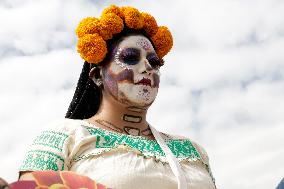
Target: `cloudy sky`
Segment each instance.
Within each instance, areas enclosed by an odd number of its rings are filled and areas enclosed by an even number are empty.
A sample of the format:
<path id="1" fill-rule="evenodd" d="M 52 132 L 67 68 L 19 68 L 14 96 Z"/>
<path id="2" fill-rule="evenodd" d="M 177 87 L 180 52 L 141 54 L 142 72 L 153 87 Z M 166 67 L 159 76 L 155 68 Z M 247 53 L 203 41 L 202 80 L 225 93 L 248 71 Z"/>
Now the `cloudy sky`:
<path id="1" fill-rule="evenodd" d="M 63 118 L 71 100 L 83 61 L 76 52 L 76 38 L 74 30 L 80 20 L 87 16 L 99 16 L 102 9 L 112 3 L 120 5 L 132 5 L 155 16 L 159 25 L 169 26 L 174 38 L 174 47 L 165 60 L 165 65 L 161 71 L 162 75 L 160 89 L 157 99 L 149 111 L 149 122 L 161 131 L 187 136 L 203 145 L 209 154 L 211 166 L 219 189 L 247 189 L 256 188 L 261 189 L 274 188 L 284 175 L 284 52 L 284 0 L 175 0 L 135 1 L 54 0 L 0 0 L 0 124 L 1 128 L 0 147 L 0 176 L 11 182 L 17 180 L 17 171 L 28 145 L 45 124 Z"/>

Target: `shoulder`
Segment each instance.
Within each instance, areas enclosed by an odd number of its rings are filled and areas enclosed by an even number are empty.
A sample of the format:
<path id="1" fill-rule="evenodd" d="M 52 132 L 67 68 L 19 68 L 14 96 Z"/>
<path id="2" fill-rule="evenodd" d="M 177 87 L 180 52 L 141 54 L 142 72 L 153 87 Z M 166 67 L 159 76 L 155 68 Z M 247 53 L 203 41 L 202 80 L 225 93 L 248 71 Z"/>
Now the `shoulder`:
<path id="1" fill-rule="evenodd" d="M 80 129 L 80 120 L 64 119 L 58 119 L 60 120 L 55 120 L 45 125 L 37 135 L 34 139 L 31 145 L 31 147 L 41 148 L 42 146 L 55 148 L 60 150 L 61 152 L 64 145 L 70 144 L 69 143 L 70 139 L 74 137 L 73 136 L 77 131 L 79 127 Z"/>
<path id="2" fill-rule="evenodd" d="M 76 141 L 80 141 L 82 138 L 88 134 L 82 127 L 83 123 L 83 120 L 66 119 L 54 120 L 56 121 L 51 122 L 42 128 L 41 131 L 34 139 L 27 150 L 26 154 L 24 157 L 23 162 L 20 168 L 20 171 L 48 170 L 64 170 L 68 168 L 70 162 L 69 160 L 69 156 L 73 149 Z"/>
<path id="3" fill-rule="evenodd" d="M 82 124 L 82 120 L 69 119 L 65 118 L 63 119 L 59 119 L 51 122 L 46 125 L 43 129 L 43 131 L 57 132 L 61 133 L 65 133 L 65 134 L 69 135 L 75 132 L 76 129 Z"/>
<path id="4" fill-rule="evenodd" d="M 171 135 L 163 133 L 160 134 L 162 134 L 164 139 L 170 141 L 177 141 L 175 140 L 182 141 L 186 141 L 181 143 L 183 144 L 193 146 L 194 150 L 190 152 L 190 155 L 192 155 L 192 152 L 197 152 L 199 156 L 201 161 L 205 167 L 208 172 L 214 183 L 215 185 L 215 180 L 212 173 L 209 163 L 209 158 L 207 153 L 205 149 L 199 144 L 191 139 L 187 137 L 175 135 Z M 190 147 L 186 149 L 188 149 L 192 150 Z"/>
<path id="5" fill-rule="evenodd" d="M 208 166 L 209 162 L 209 158 L 207 153 L 204 147 L 199 144 L 196 142 L 191 140 L 191 142 L 196 149 L 199 153 L 204 163 L 205 162 Z"/>
<path id="6" fill-rule="evenodd" d="M 208 164 L 209 162 L 209 158 L 207 153 L 205 149 L 199 144 L 195 141 L 187 137 L 178 135 L 174 135 L 163 133 L 161 131 L 162 137 L 166 140 L 173 140 L 188 141 L 196 150 L 200 156 L 202 160 L 205 164 Z M 187 144 L 189 143 L 184 143 Z"/>

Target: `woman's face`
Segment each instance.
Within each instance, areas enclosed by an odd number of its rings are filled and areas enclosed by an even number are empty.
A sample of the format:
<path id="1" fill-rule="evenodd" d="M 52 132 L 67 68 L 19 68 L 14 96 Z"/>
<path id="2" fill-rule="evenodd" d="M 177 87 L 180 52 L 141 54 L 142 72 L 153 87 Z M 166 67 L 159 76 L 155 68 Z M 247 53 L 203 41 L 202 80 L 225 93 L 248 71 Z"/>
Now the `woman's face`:
<path id="1" fill-rule="evenodd" d="M 113 97 L 118 101 L 128 106 L 133 107 L 147 107 L 151 105 L 155 98 L 157 94 L 159 86 L 160 79 L 159 72 L 160 60 L 157 55 L 150 41 L 145 37 L 141 35 L 132 35 L 124 38 L 117 46 L 114 50 L 112 54 L 112 58 L 108 65 L 103 68 L 103 79 L 104 89 Z"/>

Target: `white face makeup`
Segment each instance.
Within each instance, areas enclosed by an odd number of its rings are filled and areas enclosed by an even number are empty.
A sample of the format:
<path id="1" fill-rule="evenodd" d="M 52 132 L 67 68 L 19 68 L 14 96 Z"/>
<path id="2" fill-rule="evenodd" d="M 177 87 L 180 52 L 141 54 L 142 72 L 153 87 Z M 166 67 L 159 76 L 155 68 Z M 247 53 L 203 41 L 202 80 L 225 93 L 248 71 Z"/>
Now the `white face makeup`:
<path id="1" fill-rule="evenodd" d="M 103 77 L 105 89 L 117 100 L 120 102 L 130 106 L 141 107 L 146 107 L 152 104 L 157 94 L 159 86 L 159 78 L 160 76 L 159 69 L 161 62 L 156 54 L 154 49 L 150 41 L 145 37 L 141 35 L 133 35 L 124 38 L 118 45 L 113 59 L 103 70 Z"/>

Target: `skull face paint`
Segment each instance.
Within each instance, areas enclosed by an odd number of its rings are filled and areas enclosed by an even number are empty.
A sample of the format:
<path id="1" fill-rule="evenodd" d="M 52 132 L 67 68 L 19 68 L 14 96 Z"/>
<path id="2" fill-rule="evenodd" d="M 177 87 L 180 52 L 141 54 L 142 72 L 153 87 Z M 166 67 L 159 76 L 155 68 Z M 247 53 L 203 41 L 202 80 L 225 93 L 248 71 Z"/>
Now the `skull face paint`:
<path id="1" fill-rule="evenodd" d="M 151 49 L 151 42 L 150 44 L 148 39 L 147 41 L 145 38 L 141 38 L 136 42 L 137 46 L 139 46 L 145 50 L 146 50 L 146 51 Z"/>
<path id="2" fill-rule="evenodd" d="M 154 49 L 150 41 L 145 37 L 141 35 L 132 35 L 124 38 L 117 46 L 115 54 L 110 62 L 103 69 L 103 77 L 105 89 L 117 100 L 122 103 L 131 106 L 145 107 L 150 106 L 155 99 L 158 92 L 160 77 L 159 70 L 160 65 L 161 61 L 156 54 Z"/>

